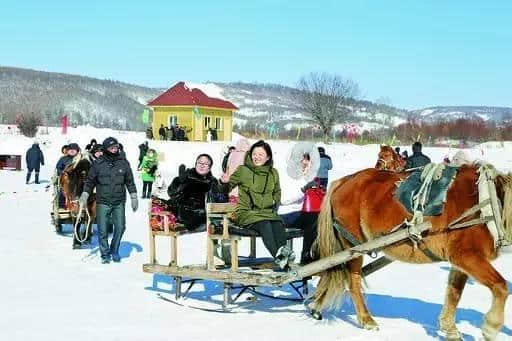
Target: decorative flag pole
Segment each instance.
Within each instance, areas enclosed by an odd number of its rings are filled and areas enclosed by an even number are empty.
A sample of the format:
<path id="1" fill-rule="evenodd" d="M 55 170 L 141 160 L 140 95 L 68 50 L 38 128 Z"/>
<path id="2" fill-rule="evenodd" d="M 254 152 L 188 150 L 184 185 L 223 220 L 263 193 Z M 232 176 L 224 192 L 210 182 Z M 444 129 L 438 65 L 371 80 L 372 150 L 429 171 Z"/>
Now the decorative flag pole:
<path id="1" fill-rule="evenodd" d="M 149 123 L 149 111 L 146 107 L 143 111 L 142 116 L 142 122 L 145 126 L 146 125 Z"/>
<path id="2" fill-rule="evenodd" d="M 62 134 L 66 135 L 67 134 L 68 122 L 68 117 L 69 116 L 65 115 L 61 118 Z"/>

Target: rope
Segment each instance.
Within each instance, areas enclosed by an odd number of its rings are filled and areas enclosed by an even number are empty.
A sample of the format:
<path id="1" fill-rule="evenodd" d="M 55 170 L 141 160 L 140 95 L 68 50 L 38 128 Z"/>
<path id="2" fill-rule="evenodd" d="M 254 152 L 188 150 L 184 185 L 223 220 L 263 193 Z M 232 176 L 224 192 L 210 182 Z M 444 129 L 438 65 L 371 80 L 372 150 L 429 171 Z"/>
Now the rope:
<path id="1" fill-rule="evenodd" d="M 91 217 L 89 211 L 86 207 L 84 208 L 81 204 L 77 215 L 74 227 L 74 235 L 75 239 L 81 243 L 85 242 L 88 239 L 89 235 L 89 228 L 91 221 Z M 79 231 L 81 224 L 82 213 L 85 210 L 87 217 L 86 231 L 85 235 L 83 239 L 81 239 L 79 235 Z M 71 202 L 76 202 L 77 200 L 73 201 Z"/>

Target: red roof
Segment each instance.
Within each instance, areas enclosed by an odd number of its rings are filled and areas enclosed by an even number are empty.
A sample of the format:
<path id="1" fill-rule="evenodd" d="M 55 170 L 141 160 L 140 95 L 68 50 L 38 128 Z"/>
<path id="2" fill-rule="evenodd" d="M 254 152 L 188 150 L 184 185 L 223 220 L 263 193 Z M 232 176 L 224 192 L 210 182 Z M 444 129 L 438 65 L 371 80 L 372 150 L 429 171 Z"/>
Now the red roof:
<path id="1" fill-rule="evenodd" d="M 180 82 L 175 85 L 148 103 L 149 106 L 202 106 L 237 110 L 238 108 L 231 102 L 217 98 L 209 97 L 202 91 L 196 88 L 190 89 L 186 87 L 184 82 Z"/>

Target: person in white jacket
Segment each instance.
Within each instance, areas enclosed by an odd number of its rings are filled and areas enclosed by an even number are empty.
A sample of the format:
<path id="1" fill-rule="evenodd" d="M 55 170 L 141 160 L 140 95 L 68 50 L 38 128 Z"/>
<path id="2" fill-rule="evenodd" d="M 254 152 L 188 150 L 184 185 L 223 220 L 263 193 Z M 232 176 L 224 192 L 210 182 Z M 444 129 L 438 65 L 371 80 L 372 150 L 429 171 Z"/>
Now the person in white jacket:
<path id="1" fill-rule="evenodd" d="M 301 254 L 301 259 L 300 263 L 303 265 L 312 261 L 310 250 L 313 243 L 317 235 L 317 223 L 318 213 L 312 212 L 303 212 L 302 208 L 304 201 L 305 192 L 309 188 L 317 186 L 315 179 L 320 165 L 320 156 L 317 149 L 314 144 L 307 142 L 300 142 L 293 147 L 287 159 L 287 173 L 290 177 L 285 180 L 287 187 L 283 186 L 281 205 L 278 212 L 285 224 L 286 228 L 299 228 L 304 230 L 303 248 Z"/>

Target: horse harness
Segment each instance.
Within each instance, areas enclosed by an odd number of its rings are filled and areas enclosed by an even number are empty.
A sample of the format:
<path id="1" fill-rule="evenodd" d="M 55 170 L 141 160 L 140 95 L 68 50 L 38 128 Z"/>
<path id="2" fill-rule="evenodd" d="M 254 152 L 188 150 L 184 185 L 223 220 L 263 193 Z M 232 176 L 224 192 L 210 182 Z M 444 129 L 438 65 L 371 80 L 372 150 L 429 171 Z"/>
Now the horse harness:
<path id="1" fill-rule="evenodd" d="M 480 198 L 480 202 L 462 213 L 458 218 L 448 224 L 447 230 L 453 230 L 472 226 L 480 224 L 486 224 L 495 241 L 495 247 L 496 249 L 507 244 L 501 214 L 502 209 L 496 194 L 496 190 L 491 174 L 493 170 L 486 165 L 479 168 L 480 177 L 478 181 L 479 185 L 487 187 L 489 191 L 488 197 Z M 419 248 L 432 262 L 438 262 L 446 260 L 438 256 L 431 250 L 427 246 L 422 237 L 420 232 L 416 229 L 416 225 L 423 222 L 423 213 L 420 208 L 425 197 L 425 192 L 429 185 L 428 182 L 416 196 L 415 208 L 413 216 L 410 220 L 406 220 L 392 229 L 389 233 L 395 232 L 398 229 L 406 227 L 409 232 L 409 238 L 413 243 L 415 248 Z M 349 243 L 353 246 L 358 245 L 362 243 L 349 231 L 334 218 L 333 225 L 336 231 Z M 427 169 L 426 180 L 431 181 L 435 173 L 439 171 L 440 164 Z M 479 211 L 481 212 L 480 217 L 464 221 L 467 218 L 477 213 Z M 367 254 L 373 258 L 377 257 L 374 250 Z M 331 211 L 331 215 L 334 216 Z"/>
<path id="2" fill-rule="evenodd" d="M 362 244 L 362 242 L 356 238 L 353 234 L 344 227 L 336 220 L 334 220 L 333 225 L 334 227 L 347 242 L 351 244 L 351 246 L 356 246 Z M 415 241 L 413 241 L 424 254 L 433 262 L 440 262 L 446 260 L 439 257 L 431 250 L 427 246 L 421 237 Z M 372 258 L 376 258 L 378 250 L 374 250 L 367 253 Z M 403 223 L 397 227 L 402 227 L 406 224 Z M 398 229 L 396 228 L 391 231 L 392 233 Z M 414 237 L 411 237 L 414 234 L 411 234 L 410 237 L 411 239 Z"/>

